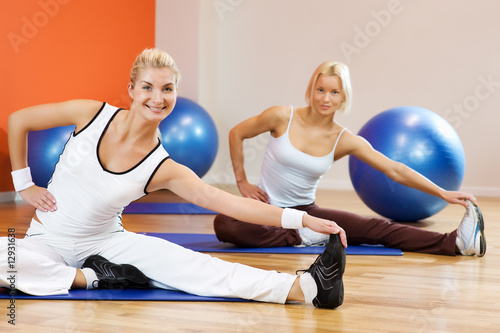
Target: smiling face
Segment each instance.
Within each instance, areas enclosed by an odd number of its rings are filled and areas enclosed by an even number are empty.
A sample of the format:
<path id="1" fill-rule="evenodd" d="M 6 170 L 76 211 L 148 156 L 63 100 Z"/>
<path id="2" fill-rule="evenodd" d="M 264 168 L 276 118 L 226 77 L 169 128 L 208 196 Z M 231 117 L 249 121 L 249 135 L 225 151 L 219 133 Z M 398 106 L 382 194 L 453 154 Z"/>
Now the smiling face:
<path id="1" fill-rule="evenodd" d="M 144 115 L 147 119 L 160 121 L 170 114 L 175 105 L 177 96 L 176 78 L 176 74 L 170 67 L 148 67 L 140 69 L 135 82 L 129 84 L 129 94 L 132 99 L 131 110 L 133 109 Z"/>
<path id="2" fill-rule="evenodd" d="M 336 112 L 340 108 L 342 103 L 345 99 L 342 87 L 342 83 L 340 77 L 336 75 L 328 75 L 320 74 L 318 78 L 313 92 L 312 93 L 312 101 L 311 105 L 316 112 L 323 114 L 331 114 Z"/>

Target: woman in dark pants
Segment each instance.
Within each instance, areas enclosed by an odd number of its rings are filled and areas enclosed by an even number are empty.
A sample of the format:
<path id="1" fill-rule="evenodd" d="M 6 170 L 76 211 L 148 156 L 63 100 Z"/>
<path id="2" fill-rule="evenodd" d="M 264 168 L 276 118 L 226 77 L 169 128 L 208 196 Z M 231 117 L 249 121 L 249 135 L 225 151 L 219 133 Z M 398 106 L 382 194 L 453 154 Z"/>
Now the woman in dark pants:
<path id="1" fill-rule="evenodd" d="M 354 134 L 336 122 L 334 118 L 336 113 L 350 110 L 352 94 L 348 67 L 342 63 L 326 62 L 318 67 L 311 78 L 306 93 L 307 107 L 279 106 L 271 107 L 258 115 L 243 121 L 232 129 L 229 136 L 231 158 L 238 188 L 242 195 L 280 207 L 291 207 L 305 211 L 311 215 L 334 221 L 346 231 L 350 244 L 379 244 L 408 251 L 447 255 L 472 255 L 483 256 L 487 247 L 484 235 L 484 223 L 475 198 L 472 194 L 456 191 L 446 191 L 409 167 L 388 158 L 376 150 L 363 138 Z M 466 212 L 457 230 L 443 234 L 389 221 L 381 218 L 367 218 L 346 212 L 319 207 L 314 203 L 318 181 L 334 162 L 348 155 L 353 155 L 399 183 L 439 197 L 452 204 L 459 204 L 466 207 Z M 328 238 L 309 229 L 293 230 L 250 224 L 219 214 L 214 221 L 214 229 L 219 240 L 246 247 L 312 246 L 324 245 Z M 244 166 L 243 141 L 265 132 L 269 132 L 271 136 L 264 158 L 258 187 L 247 181 Z"/>

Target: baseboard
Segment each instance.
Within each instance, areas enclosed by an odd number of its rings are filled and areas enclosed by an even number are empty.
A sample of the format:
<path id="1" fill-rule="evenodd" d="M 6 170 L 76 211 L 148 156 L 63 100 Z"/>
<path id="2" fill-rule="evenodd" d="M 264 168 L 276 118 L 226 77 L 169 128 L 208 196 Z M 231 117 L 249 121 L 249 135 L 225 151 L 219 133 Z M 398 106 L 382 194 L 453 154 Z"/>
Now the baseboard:
<path id="1" fill-rule="evenodd" d="M 478 197 L 500 197 L 500 188 L 491 187 L 471 186 L 464 186 L 460 189 L 462 191 L 471 193 Z M 331 190 L 345 190 L 354 191 L 354 188 L 350 180 L 328 180 L 322 179 L 318 185 L 318 189 Z M 258 179 L 249 179 L 250 182 L 257 185 Z M 233 184 L 223 184 L 226 185 L 235 185 Z"/>
<path id="2" fill-rule="evenodd" d="M 478 197 L 500 197 L 500 188 L 489 187 L 469 186 L 463 186 L 460 190 L 464 192 L 468 192 L 473 194 Z M 318 187 L 319 189 L 334 190 L 354 190 L 353 184 L 349 181 L 329 181 L 321 180 L 321 181 Z"/>
<path id="3" fill-rule="evenodd" d="M 473 194 L 478 197 L 500 197 L 500 188 L 486 187 L 465 186 L 463 186 L 461 190 L 465 192 L 468 192 Z"/>
<path id="4" fill-rule="evenodd" d="M 12 202 L 20 200 L 22 200 L 22 199 L 17 192 L 13 191 L 8 191 L 10 192 L 0 192 L 0 203 L 5 202 Z"/>
<path id="5" fill-rule="evenodd" d="M 500 197 L 500 188 L 486 187 L 464 186 L 461 190 L 465 192 L 473 193 L 476 197 Z M 353 184 L 349 181 L 328 181 L 322 180 L 318 187 L 319 189 L 334 190 L 349 190 L 354 191 Z M 0 203 L 4 202 L 8 202 L 21 201 L 23 200 L 16 191 L 11 191 L 9 192 L 0 192 Z M 233 184 L 223 184 L 226 185 L 235 185 Z"/>
<path id="6" fill-rule="evenodd" d="M 318 185 L 318 189 L 335 190 L 347 190 L 354 191 L 354 188 L 351 182 L 351 181 L 328 180 L 323 179 L 322 179 Z"/>

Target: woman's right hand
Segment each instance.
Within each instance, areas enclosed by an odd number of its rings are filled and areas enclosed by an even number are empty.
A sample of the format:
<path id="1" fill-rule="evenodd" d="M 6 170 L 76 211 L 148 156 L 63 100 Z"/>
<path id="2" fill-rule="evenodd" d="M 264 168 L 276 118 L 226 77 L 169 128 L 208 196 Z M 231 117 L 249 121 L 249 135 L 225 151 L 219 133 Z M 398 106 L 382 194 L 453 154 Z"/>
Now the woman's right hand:
<path id="1" fill-rule="evenodd" d="M 242 181 L 237 183 L 238 188 L 243 197 L 251 198 L 265 203 L 269 203 L 269 198 L 267 194 L 261 189 L 258 186 L 251 184 L 247 181 Z"/>
<path id="2" fill-rule="evenodd" d="M 32 186 L 19 192 L 19 194 L 25 201 L 39 210 L 43 212 L 53 211 L 57 210 L 56 201 L 54 197 L 46 188 L 40 187 L 36 185 Z"/>

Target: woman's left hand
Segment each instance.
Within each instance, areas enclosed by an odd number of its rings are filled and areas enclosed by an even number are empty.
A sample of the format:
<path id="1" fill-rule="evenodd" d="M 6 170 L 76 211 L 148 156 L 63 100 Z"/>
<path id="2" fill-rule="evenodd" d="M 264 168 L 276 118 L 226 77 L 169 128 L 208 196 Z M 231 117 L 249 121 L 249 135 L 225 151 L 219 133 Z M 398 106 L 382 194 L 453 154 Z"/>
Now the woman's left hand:
<path id="1" fill-rule="evenodd" d="M 339 234 L 342 243 L 345 248 L 347 247 L 347 237 L 345 231 L 340 227 L 333 221 L 319 218 L 306 214 L 303 217 L 303 226 L 309 228 L 314 231 L 325 234 Z"/>
<path id="2" fill-rule="evenodd" d="M 474 195 L 469 193 L 456 191 L 445 191 L 443 195 L 443 199 L 446 201 L 451 204 L 458 204 L 467 207 L 468 203 L 467 205 L 466 199 L 471 201 L 477 205 L 478 204 L 477 200 Z"/>

